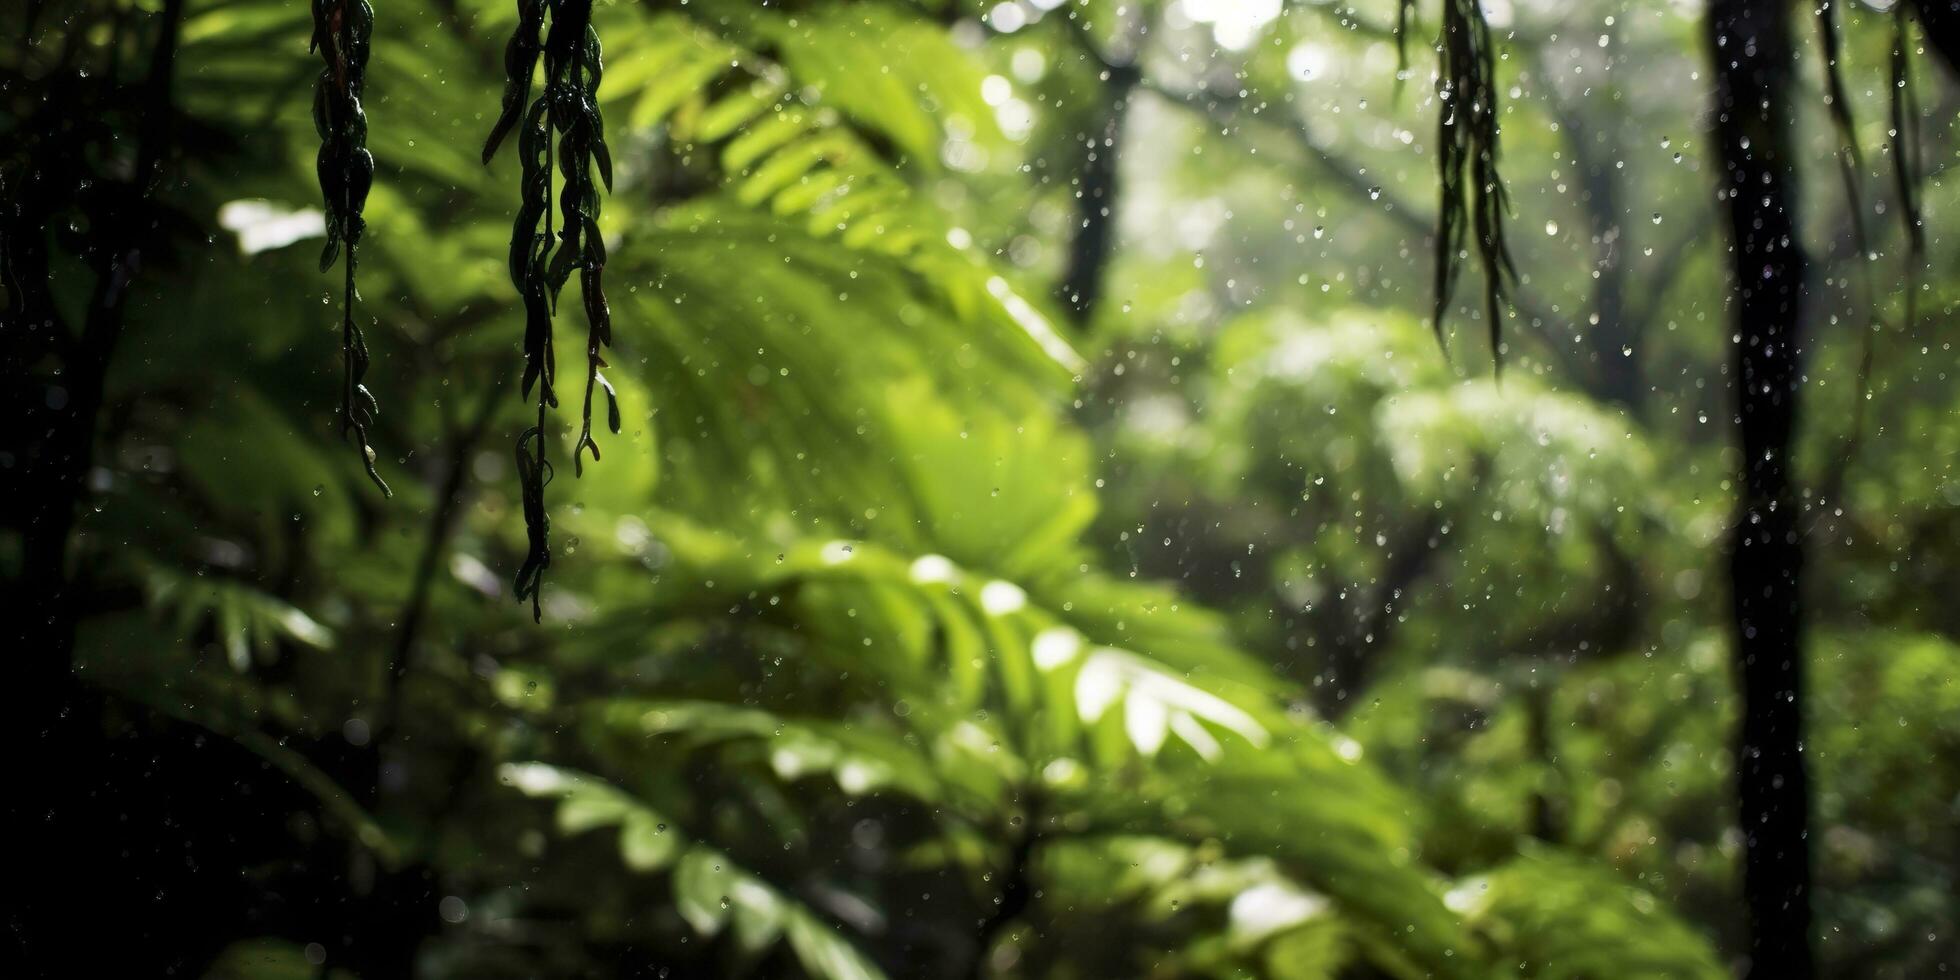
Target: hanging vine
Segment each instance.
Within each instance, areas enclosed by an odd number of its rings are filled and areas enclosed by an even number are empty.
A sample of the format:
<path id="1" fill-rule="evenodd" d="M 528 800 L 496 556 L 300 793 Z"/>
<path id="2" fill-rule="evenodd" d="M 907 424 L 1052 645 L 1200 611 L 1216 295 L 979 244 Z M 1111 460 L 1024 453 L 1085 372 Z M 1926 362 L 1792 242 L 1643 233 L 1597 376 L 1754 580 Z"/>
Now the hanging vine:
<path id="1" fill-rule="evenodd" d="M 341 422 L 343 437 L 351 436 L 358 445 L 365 472 L 386 497 L 392 493 L 378 472 L 368 432 L 378 414 L 378 404 L 364 382 L 370 359 L 364 334 L 355 317 L 357 248 L 365 227 L 363 212 L 374 174 L 374 159 L 365 146 L 367 126 L 362 99 L 374 12 L 367 0 L 313 0 L 314 29 L 309 48 L 323 59 L 314 102 L 314 118 L 321 145 L 317 158 L 318 178 L 324 201 L 327 241 L 320 259 L 322 272 L 331 268 L 345 245 L 342 321 L 343 368 Z"/>
<path id="2" fill-rule="evenodd" d="M 600 208 L 599 183 L 611 191 L 612 171 L 596 95 L 602 72 L 600 42 L 591 24 L 592 0 L 517 0 L 518 22 L 505 51 L 507 83 L 500 115 L 486 142 L 482 158 L 487 165 L 510 132 L 516 128 L 521 167 L 520 196 L 509 253 L 509 273 L 523 300 L 526 316 L 522 392 L 527 399 L 536 387 L 537 420 L 517 439 L 516 456 L 529 548 L 513 585 L 518 601 L 531 601 L 534 619 L 541 619 L 540 588 L 550 561 L 548 512 L 543 494 L 555 471 L 547 457 L 547 412 L 557 406 L 552 325 L 559 293 L 576 270 L 588 327 L 585 391 L 580 435 L 573 449 L 575 475 L 581 475 L 585 451 L 597 462 L 601 453 L 591 431 L 594 388 L 605 391 L 610 431 L 619 433 L 621 418 L 613 388 L 603 375 L 603 352 L 611 343 L 611 321 L 601 281 L 607 254 L 597 224 Z M 533 76 L 543 56 L 543 91 L 533 100 Z M 556 216 L 552 208 L 554 172 L 562 179 Z"/>
<path id="3" fill-rule="evenodd" d="M 1484 270 L 1483 299 L 1494 363 L 1501 368 L 1501 310 L 1517 277 L 1503 229 L 1510 204 L 1498 169 L 1499 134 L 1495 42 L 1478 0 L 1444 0 L 1442 22 L 1436 45 L 1439 61 L 1436 85 L 1441 108 L 1438 125 L 1440 196 L 1434 250 L 1433 322 L 1440 337 L 1444 329 L 1448 304 L 1461 272 L 1467 242 L 1473 241 Z M 1399 0 L 1397 30 L 1401 62 L 1406 67 L 1406 46 L 1416 0 Z"/>

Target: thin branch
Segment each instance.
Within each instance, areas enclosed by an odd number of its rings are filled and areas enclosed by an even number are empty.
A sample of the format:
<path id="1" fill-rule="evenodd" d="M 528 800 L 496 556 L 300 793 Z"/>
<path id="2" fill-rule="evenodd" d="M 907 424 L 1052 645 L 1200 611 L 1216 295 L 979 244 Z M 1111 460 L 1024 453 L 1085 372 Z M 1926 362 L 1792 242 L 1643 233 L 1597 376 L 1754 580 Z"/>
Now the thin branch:
<path id="1" fill-rule="evenodd" d="M 1647 327 L 1656 318 L 1676 282 L 1692 266 L 1688 259 L 1695 254 L 1697 247 L 1711 240 L 1710 234 L 1715 222 L 1715 212 L 1709 208 L 1694 209 L 1691 222 L 1683 228 L 1671 245 L 1657 251 L 1657 257 L 1641 277 L 1643 301 L 1635 302 L 1628 316 L 1629 321 Z"/>
<path id="2" fill-rule="evenodd" d="M 1039 797 L 1030 793 L 1019 834 L 1008 830 L 1011 841 L 1008 862 L 1000 874 L 1001 886 L 994 908 L 980 923 L 976 931 L 976 950 L 968 972 L 969 980 L 981 980 L 988 975 L 989 958 L 994 946 L 1012 925 L 1027 912 L 1035 896 L 1032 873 L 1034 852 L 1041 842 Z"/>
<path id="3" fill-rule="evenodd" d="M 1335 721 L 1357 700 L 1350 696 L 1366 689 L 1376 666 L 1370 654 L 1388 649 L 1403 599 L 1435 566 L 1449 541 L 1444 535 L 1446 517 L 1437 509 L 1425 508 L 1418 524 L 1387 549 L 1385 563 L 1364 603 L 1348 603 L 1335 599 L 1335 631 L 1328 655 L 1328 681 L 1320 685 L 1319 709 L 1324 717 Z"/>
<path id="4" fill-rule="evenodd" d="M 467 427 L 453 438 L 422 553 L 418 560 L 411 590 L 398 626 L 387 666 L 387 717 L 379 728 L 375 742 L 380 742 L 397 727 L 400 716 L 402 690 L 408 670 L 408 664 L 426 614 L 436 576 L 461 515 L 473 459 L 494 421 L 502 392 L 500 385 L 487 388 Z"/>

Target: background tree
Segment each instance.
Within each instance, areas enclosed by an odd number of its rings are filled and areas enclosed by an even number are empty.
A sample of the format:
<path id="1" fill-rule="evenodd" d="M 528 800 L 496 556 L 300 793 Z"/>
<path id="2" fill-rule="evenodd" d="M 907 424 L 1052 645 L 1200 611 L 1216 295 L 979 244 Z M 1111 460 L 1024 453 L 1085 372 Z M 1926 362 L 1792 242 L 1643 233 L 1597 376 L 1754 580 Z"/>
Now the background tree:
<path id="1" fill-rule="evenodd" d="M 1729 213 L 1735 354 L 1733 373 L 1742 456 L 1741 499 L 1730 555 L 1735 650 L 1741 682 L 1742 718 L 1737 754 L 1751 942 L 1751 975 L 1805 977 L 1813 974 L 1809 836 L 1810 786 L 1802 750 L 1804 701 L 1803 564 L 1799 509 L 1790 469 L 1799 406 L 1802 303 L 1808 266 L 1798 230 L 1790 68 L 1792 4 L 1735 0 L 1709 8 L 1709 40 L 1716 78 L 1715 131 L 1725 177 L 1720 193 Z"/>

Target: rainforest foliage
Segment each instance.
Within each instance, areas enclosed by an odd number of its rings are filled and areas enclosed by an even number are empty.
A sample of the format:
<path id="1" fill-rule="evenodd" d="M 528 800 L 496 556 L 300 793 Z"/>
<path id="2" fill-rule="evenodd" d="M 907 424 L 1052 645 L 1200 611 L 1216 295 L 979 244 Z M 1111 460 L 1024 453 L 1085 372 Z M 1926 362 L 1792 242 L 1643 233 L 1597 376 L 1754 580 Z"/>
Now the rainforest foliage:
<path id="1" fill-rule="evenodd" d="M 1952 212 L 1960 98 L 1942 3 L 1789 5 L 1776 109 L 1710 122 L 1717 89 L 1750 72 L 1700 3 L 1200 0 L 312 0 L 27 0 L 0 11 L 0 293 L 6 300 L 0 551 L 22 711 L 6 731 L 27 762 L 7 826 L 30 869 L 8 908 L 7 942 L 41 957 L 70 899 L 101 942 L 60 956 L 192 977 L 1722 977 L 1775 962 L 1758 902 L 1805 909 L 1820 973 L 1919 978 L 1960 963 L 1960 421 Z M 1760 404 L 1795 405 L 1776 456 L 1775 546 L 1801 552 L 1801 738 L 1784 728 L 1800 797 L 1767 812 L 1809 850 L 1794 906 L 1748 864 L 1753 648 L 1726 543 L 1754 525 Z M 1734 325 L 1792 267 L 1801 343 Z M 1744 355 L 1786 344 L 1787 389 Z M 1742 240 L 1771 201 L 1793 234 Z"/>

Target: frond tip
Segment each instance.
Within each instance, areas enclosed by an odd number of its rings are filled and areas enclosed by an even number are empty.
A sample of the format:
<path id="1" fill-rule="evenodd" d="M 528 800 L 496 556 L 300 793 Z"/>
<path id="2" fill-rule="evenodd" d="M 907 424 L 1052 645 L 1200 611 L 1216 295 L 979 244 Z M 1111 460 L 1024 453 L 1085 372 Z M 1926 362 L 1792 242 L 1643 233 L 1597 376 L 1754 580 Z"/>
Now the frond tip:
<path id="1" fill-rule="evenodd" d="M 550 563 L 549 539 L 549 519 L 542 492 L 551 479 L 553 469 L 544 457 L 544 437 L 541 429 L 533 427 L 520 434 L 515 455 L 528 540 L 526 557 L 514 581 L 514 592 L 519 602 L 530 600 L 535 621 L 541 621 L 540 593 L 543 575 Z"/>

